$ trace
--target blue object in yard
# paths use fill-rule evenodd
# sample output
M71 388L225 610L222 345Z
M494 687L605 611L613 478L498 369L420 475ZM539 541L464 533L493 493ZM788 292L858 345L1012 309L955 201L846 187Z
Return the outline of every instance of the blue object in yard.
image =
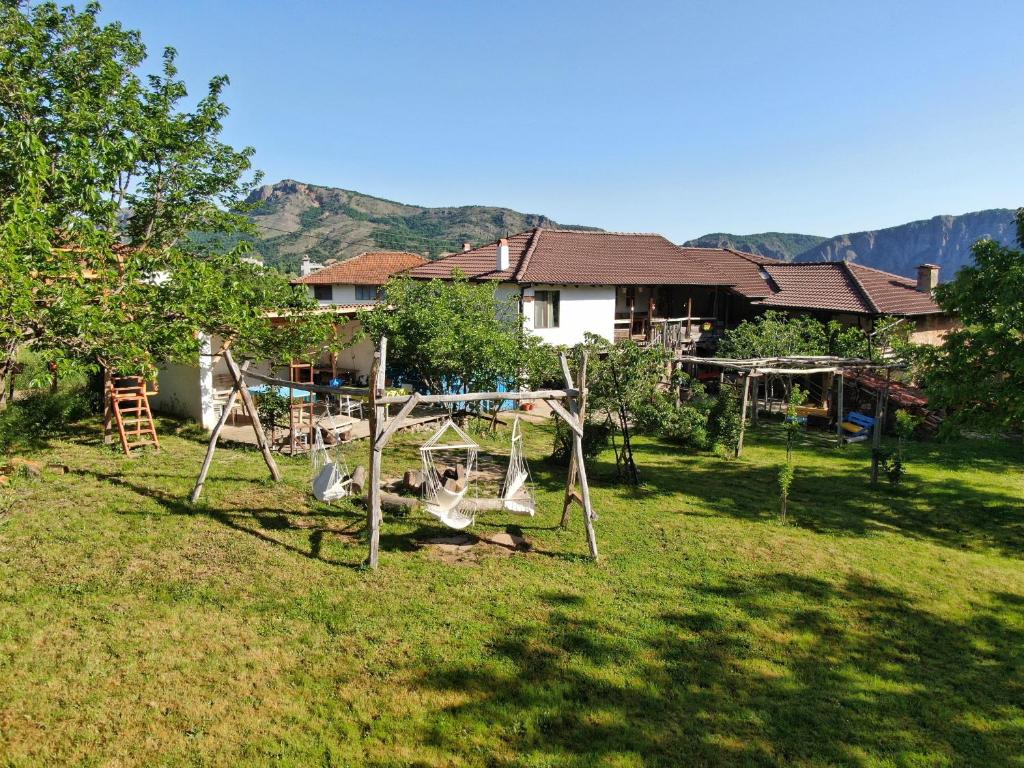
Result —
M847 414L846 419L842 422L841 426L845 434L844 437L848 442L866 439L869 434L875 425L875 419L859 412L853 411Z
M292 389L288 387L275 385L272 389L281 397L288 398L290 393L294 399L304 400L312 398L312 393L298 388ZM272 388L267 384L261 384L247 387L249 391L254 394L264 394Z

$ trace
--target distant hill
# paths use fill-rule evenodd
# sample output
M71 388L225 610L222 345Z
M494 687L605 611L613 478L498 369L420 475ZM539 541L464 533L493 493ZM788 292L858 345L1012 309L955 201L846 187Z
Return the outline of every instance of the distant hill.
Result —
M909 277L916 275L916 266L926 262L939 264L941 279L948 280L962 267L971 261L970 247L978 240L986 237L1007 244L1013 244L1017 236L1013 210L1004 208L987 210L952 216L944 215L883 229L840 235L831 238L787 233L766 233L742 236L723 233L708 234L684 244L707 247L728 247L788 261L833 261L846 260Z
M768 232L750 235L734 235L726 233L711 233L686 242L682 245L698 247L728 248L786 261L791 261L799 254L826 241L827 237L792 233Z
M949 280L958 270L971 262L970 248L979 239L988 238L1010 245L1016 241L1015 213L1010 209L992 209L954 216L944 215L879 230L860 232L834 237L797 255L797 261L828 261L849 260L864 265L907 276L913 276L919 264L926 262L940 265L940 279Z
M266 264L295 274L304 255L315 261L348 258L368 250L385 249L411 251L435 258L443 254L461 250L464 242L478 244L538 226L593 230L597 228L560 225L544 215L521 213L507 208L476 206L430 208L394 202L353 191L283 180L260 188L250 195L249 201L262 203L251 215L263 236L253 245Z

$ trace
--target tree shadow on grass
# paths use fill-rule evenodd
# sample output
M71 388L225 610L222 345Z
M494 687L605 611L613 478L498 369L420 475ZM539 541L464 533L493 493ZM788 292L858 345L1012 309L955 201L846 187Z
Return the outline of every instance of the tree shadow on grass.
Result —
M679 601L695 607L656 615L608 616L579 595L557 591L539 595L549 608L546 621L514 623L492 638L472 660L448 662L422 672L419 684L451 703L434 712L418 737L424 744L475 764L485 754L489 764L596 765L621 761L647 765L833 765L896 764L1005 765L1019 758L1024 741L1024 600L1018 595L993 593L986 604L971 606L964 618L944 618L921 609L901 593L857 577L836 584L783 572L701 587Z
M1008 557L1024 558L1024 500L1007 489L983 487L951 472L938 482L929 482L914 472L915 462L937 462L935 449L927 448L929 458L912 457L908 476L900 487L894 488L883 478L877 487L870 486L870 452L855 446L834 454L823 469L814 446L801 445L805 462L799 454L790 498L789 521L799 527L823 533L860 536L881 531L894 531L914 539L975 551L993 549ZM646 463L642 489L619 489L623 497L659 503L677 503L681 513L705 514L697 509L747 520L771 519L777 516L777 466L685 454L672 456L672 471L657 463L665 460L666 446L648 443L637 447L638 460ZM962 454L970 450L958 446L955 454L966 468L975 465ZM1020 469L1012 461L1005 464L1008 471Z
M311 513L283 512L279 509L265 508L215 508L202 500L194 505L179 496L130 481L120 475L84 469L72 469L73 474L90 477L124 489L156 503L170 514L190 517L204 516L231 529L251 536L263 542L310 559L321 561L329 565L353 568L360 567L360 563L352 563L326 557L323 553L324 538L329 535L349 543L358 543L362 534L361 528L362 518L340 508L332 508L329 515L323 508ZM271 535L273 531L292 532L309 532L309 549L301 547ZM325 524L316 519L325 517L344 523L341 525ZM122 509L118 514L139 514L138 509Z

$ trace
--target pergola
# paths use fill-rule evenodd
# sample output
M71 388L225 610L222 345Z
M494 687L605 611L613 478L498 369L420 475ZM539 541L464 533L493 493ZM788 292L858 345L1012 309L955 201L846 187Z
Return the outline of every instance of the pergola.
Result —
M859 358L846 358L835 356L785 356L735 359L685 356L676 359L680 362L720 369L723 376L726 371L733 371L739 374L744 380L741 410L741 427L736 452L737 456L741 455L749 401L751 383L760 377L823 374L837 374L836 423L836 438L839 445L843 445L842 434L842 422L844 389L842 372L849 370L884 370L886 374L885 383L876 400L874 418L877 426L872 431L872 442L875 449L879 447L889 385L892 370L900 368L903 364ZM872 465L872 482L877 480L877 451L874 451ZM756 405L754 411L756 417Z

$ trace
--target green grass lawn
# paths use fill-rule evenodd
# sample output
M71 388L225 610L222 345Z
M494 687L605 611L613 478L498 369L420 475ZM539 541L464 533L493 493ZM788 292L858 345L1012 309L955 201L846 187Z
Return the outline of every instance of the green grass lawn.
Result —
M565 470L544 464L551 434L528 427L529 452L541 510L535 519L489 516L477 522L477 533L521 532L533 549L515 555L482 543L456 564L426 542L445 533L425 514L385 518L380 570L361 570L366 551L361 508L347 503L332 508L310 502L306 461L282 459L284 483L271 484L258 452L220 450L200 505L186 503L205 446L190 430L162 421L163 452L129 460L98 444L92 423L34 456L68 464L70 475L19 478L0 507L0 765L244 765L600 766L683 765L1024 766L1024 458L1020 444L983 440L911 445L909 476L900 490L868 486L869 448L861 443L839 450L812 432L800 450L788 524L776 520L775 473L784 453L777 425L748 432L745 456L737 461L685 454L659 442L639 440L636 452L646 486L637 493L614 485L610 453L591 467L601 561L590 563L579 513L566 532L557 529ZM414 435L402 435L387 456L385 476L415 465ZM365 442L349 453L350 463L365 463Z

